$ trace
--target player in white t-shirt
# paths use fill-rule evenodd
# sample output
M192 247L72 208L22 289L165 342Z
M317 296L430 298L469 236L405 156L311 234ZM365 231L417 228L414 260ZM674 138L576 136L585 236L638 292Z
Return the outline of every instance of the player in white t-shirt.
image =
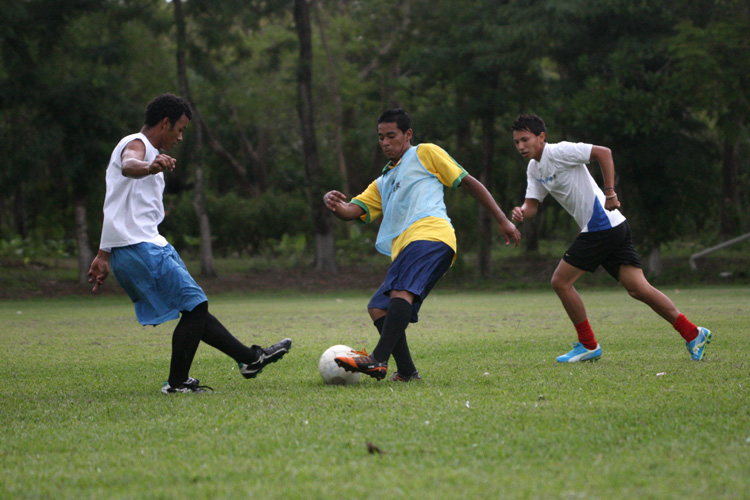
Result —
M564 254L553 275L551 282L577 332L578 340L571 351L557 358L558 362L594 361L601 357L602 352L589 323L584 305L573 284L586 272L593 272L601 265L611 275L622 284L631 296L645 303L675 328L684 339L693 360L700 361L712 335L708 329L694 325L680 312L669 298L650 284L645 277L637 254L634 248L628 223L619 210L620 202L615 191L615 170L611 150L605 147L588 144L564 142L553 144L546 143L546 126L541 118L535 115L521 114L512 125L514 144L521 155L528 159L526 196L523 205L512 210L511 219L517 223L536 214L540 204L549 193L574 217L582 231ZM594 160L599 163L603 175L605 190L601 190L585 165Z
M158 150L169 151L182 140L182 134L191 119L192 111L186 100L172 94L161 94L148 103L144 124L140 132L123 138L112 153L106 174L106 192L104 204L104 217L100 248L87 274L95 292L106 281L110 270L134 303L137 320L144 325L156 325L179 318L172 337L172 354L169 375L161 390L166 394L204 392L197 378L189 377L189 371L200 342L204 342L233 358L239 365L239 371L246 378L254 378L265 365L280 360L291 348L292 339L285 339L265 349L255 345L248 348L238 340L209 312L206 295L190 274L177 252L157 230L165 215L162 196L165 184L163 172L173 171L177 160Z

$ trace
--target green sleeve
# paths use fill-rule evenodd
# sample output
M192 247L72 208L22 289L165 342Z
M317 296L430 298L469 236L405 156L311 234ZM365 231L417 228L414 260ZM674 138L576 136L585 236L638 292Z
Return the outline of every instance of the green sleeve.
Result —
M468 173L467 171L462 169L461 173L456 179L451 187L455 189L459 186L462 180Z
M356 222L362 224L366 224L371 222L370 212L366 204L359 200L353 199L351 203L360 207L365 211L364 220L361 216L356 219Z

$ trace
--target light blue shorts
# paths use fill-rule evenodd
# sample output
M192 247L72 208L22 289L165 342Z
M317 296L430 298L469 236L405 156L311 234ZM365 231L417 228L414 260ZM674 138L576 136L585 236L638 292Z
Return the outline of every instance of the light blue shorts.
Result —
M110 260L110 267L118 282L134 303L137 320L144 325L157 325L180 317L180 311L191 311L199 304L208 300L205 293L192 277L175 249L169 244L163 247L146 242L124 247L112 248Z

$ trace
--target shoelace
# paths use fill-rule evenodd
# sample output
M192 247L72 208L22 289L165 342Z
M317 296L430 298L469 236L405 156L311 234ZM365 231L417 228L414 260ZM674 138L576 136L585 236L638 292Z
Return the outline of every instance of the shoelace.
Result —
M199 381L191 377L186 382L182 384L183 387L187 387L193 390L198 389L208 389L212 391L214 391L215 390L211 387L206 385L199 385Z
M369 356L369 355L365 349L364 349L360 351L354 350L352 350L353 353L360 356Z

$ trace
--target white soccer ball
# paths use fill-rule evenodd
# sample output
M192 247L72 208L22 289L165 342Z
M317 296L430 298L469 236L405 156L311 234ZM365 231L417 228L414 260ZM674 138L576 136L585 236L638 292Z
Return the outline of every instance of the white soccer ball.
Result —
M357 383L361 377L361 373L357 372L347 372L335 363L334 358L341 356L359 356L351 347L344 345L334 345L326 350L322 355L319 361L319 371L324 383L332 385L348 385Z

